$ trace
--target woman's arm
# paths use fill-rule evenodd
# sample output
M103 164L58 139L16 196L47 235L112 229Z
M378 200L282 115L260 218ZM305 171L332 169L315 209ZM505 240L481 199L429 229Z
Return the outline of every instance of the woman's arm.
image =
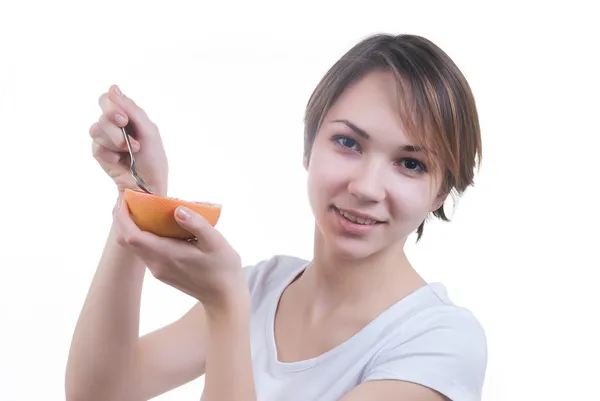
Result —
M66 400L79 400L108 399L107 394L114 398L114 392L125 383L131 382L139 331L140 300L145 270L144 263L117 243L115 226L112 226L96 272L75 327L66 368Z
M172 324L139 338L140 301L145 269L144 263L118 242L116 230L112 227L96 273L76 325L67 362L65 388L67 401L122 400L132 401L149 399L181 385L203 374L206 351L206 321L203 307L199 303L180 319Z
M207 309L208 345L207 350L204 401L220 401L224 400L247 401L256 401L250 343L250 300L247 292L240 291L238 296L222 308Z

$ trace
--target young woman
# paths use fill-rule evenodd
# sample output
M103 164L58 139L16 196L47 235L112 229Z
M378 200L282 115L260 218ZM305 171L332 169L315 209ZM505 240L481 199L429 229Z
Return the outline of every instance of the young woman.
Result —
M252 266L242 267L235 249L198 215L186 210L176 211L177 222L197 236L197 242L177 241L142 232L130 220L127 208L119 196L106 246L74 332L66 374L67 401L147 400L205 374L204 401L368 401L395 401L480 400L487 360L486 337L477 319L466 309L453 305L441 283L427 284L409 262L403 250L407 237L416 231L419 239L429 213L446 220L443 203L451 192L461 193L470 186L481 154L479 124L474 100L464 76L444 52L425 38L409 35L376 35L359 42L327 72L309 100L306 111L304 164L308 174L308 195L315 219L314 256L310 261L279 255ZM103 115L90 129L94 157L117 185L118 191L137 187L130 176L120 127L129 124L136 139L133 144L140 173L155 192L166 195L168 166L158 129L141 109L114 86L99 99ZM138 338L141 289L146 267L159 279L199 300L184 317L165 327Z

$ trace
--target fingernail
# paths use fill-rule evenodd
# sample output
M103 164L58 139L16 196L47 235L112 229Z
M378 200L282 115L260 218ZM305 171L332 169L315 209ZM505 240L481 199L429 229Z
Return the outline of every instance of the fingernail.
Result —
M179 207L177 211L178 216L180 219L185 220L190 216L189 210L187 208L183 207Z
M116 114L115 117L115 122L120 126L124 126L127 124L127 120L124 116L120 114Z
M116 84L115 87L115 93L120 96L123 96L123 94L120 89Z

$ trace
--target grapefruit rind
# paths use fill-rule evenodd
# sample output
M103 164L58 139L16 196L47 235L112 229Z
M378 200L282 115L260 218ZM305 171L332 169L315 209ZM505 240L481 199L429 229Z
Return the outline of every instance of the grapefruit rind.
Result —
M140 230L150 232L158 236L171 238L184 239L193 239L194 235L181 227L175 219L174 214L177 207L184 206L196 212L205 218L210 225L214 227L220 218L222 206L220 204L205 202L196 202L186 201L176 198L156 195L129 189L124 189L124 199L129 209L131 218Z

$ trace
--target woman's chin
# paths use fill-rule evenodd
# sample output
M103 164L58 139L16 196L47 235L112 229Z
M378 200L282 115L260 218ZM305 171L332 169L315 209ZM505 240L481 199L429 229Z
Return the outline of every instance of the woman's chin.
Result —
M404 241L399 241L395 243L389 243L382 240L381 236L361 237L342 235L334 230L321 230L317 229L316 246L315 250L328 258L332 258L349 262L378 258L378 255L383 257L384 254L397 255L403 253Z
M326 241L325 246L328 254L337 259L349 261L357 261L369 258L380 251L371 241L357 240L349 238L342 238L338 237L336 238L332 238L328 241Z

